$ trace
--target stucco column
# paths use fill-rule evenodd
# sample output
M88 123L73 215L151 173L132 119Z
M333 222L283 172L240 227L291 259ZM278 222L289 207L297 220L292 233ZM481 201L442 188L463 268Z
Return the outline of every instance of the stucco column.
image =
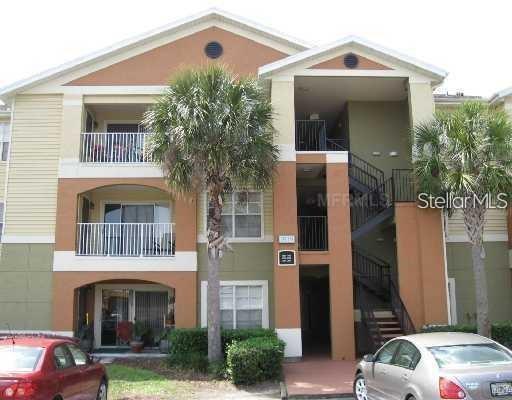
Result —
M329 252L330 263L329 268L331 335L332 359L337 360L355 360L354 314L353 295L352 262L349 192L348 169L346 154L337 154L332 156L328 155L326 167L327 201Z
M174 205L176 245L176 251L196 251L197 235L197 203L195 194L188 194L184 195L177 195L174 201Z
M296 162L279 162L273 188L274 218L274 268L275 328L280 338L286 342L285 357L302 357L301 321L300 312L299 266L297 257L298 253L297 240L298 240L297 221L296 176ZM278 250L294 250L296 255L296 266L278 266ZM294 244L279 244L279 235L294 235L296 239Z
M398 271L400 295L415 325L416 329L420 329L425 324L442 324L448 322L448 306L442 221L440 210L418 208L416 203L396 203L395 208L396 234Z
M286 342L285 357L302 357L301 321L300 312L299 263L297 242L298 238L297 223L296 172L295 139L294 88L293 77L280 77L271 80L271 99L275 114L274 125L276 130L275 143L279 146L280 154L280 161L277 167L276 175L273 186L273 205L274 215L273 219L274 239L274 267L275 327L279 337ZM296 255L296 264L292 266L278 266L278 254L279 250L294 250ZM296 243L288 244L279 244L279 235L293 235Z
M426 121L431 118L435 110L435 106L431 82L427 81L420 81L413 78L409 78L408 83L408 101L409 109L410 125L413 126Z
M62 117L61 143L60 152L60 157L63 161L70 160L78 161L80 148L80 140L83 127L82 128L83 118L83 96L75 94L64 94L63 98Z
M76 231L78 211L78 197L77 184L68 179L58 179L57 201L57 212L55 234L55 251L74 251L76 243Z

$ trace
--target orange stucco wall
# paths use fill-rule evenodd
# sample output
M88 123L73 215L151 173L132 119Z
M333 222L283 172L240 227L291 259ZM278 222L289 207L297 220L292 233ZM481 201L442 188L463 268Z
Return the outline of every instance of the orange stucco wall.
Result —
M167 84L173 73L187 67L204 65L210 62L216 62L226 65L236 73L243 75L256 74L259 67L286 57L286 54L247 38L216 27L211 27L122 61L69 82L68 85L163 85ZM204 47L211 41L218 41L224 47L222 56L214 60L207 58L204 52Z
M76 240L76 227L78 211L78 195L85 192L96 188L113 185L138 185L151 187L170 192L164 180L160 178L92 178L88 179L80 178L61 178L58 182L56 232L56 240L55 247L56 251L70 251L75 250ZM196 251L197 234L196 229L196 195L191 194L187 195L173 195L176 220L176 251Z
M197 313L197 295L196 272L53 272L53 329L57 331L73 331L75 315L75 289L88 284L109 281L131 280L161 284L175 289L175 317L176 327L187 328L195 327L197 323L196 319Z
M342 55L309 67L311 69L348 69L344 64L344 58L347 54ZM390 70L391 68L364 57L357 55L359 61L357 67L354 69L373 70Z
M354 312L353 295L351 235L349 196L348 165L344 163L327 163L326 169L328 216L329 262L330 301L331 305L331 337L332 359L337 360L355 360Z
M279 244L277 239L274 242L274 280L275 302L275 326L277 329L292 328L301 328L300 307L299 274L298 262L296 266L278 266L278 250L295 250L297 253L297 244ZM278 164L273 188L274 222L274 237L277 238L281 235L295 235L297 238L297 209L296 186L296 166L295 162L282 162Z
M396 203L395 208L398 271L400 294L417 330L425 324L448 323L447 289L441 211L433 209L419 209L415 203Z

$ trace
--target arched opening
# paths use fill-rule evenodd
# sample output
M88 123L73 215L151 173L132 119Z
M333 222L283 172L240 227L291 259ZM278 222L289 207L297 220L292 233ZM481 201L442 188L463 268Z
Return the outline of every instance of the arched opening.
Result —
M132 185L114 185L99 187L83 192L78 197L77 222L77 255L84 256L146 257L171 256L175 254L175 237L173 203L170 193L160 189L148 186L131 184Z
M174 288L160 283L150 281L122 279L100 281L82 286L74 290L75 316L75 335L86 341L90 341L90 346L95 349L129 348L130 338L122 333L122 326L138 324L142 330L142 339L146 348L158 347L161 341L171 329L175 328L175 310L176 292Z

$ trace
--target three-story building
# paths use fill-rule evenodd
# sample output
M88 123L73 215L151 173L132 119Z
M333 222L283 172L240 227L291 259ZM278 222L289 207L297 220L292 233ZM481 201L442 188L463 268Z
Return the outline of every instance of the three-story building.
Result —
M433 91L447 75L442 70L357 37L349 37L326 46L315 47L215 9L156 30L3 89L0 96L12 109L12 136L5 195L5 219L0 266L0 321L14 330L33 330L77 334L86 323L93 327L96 347L123 346L115 331L120 321L142 321L157 337L165 328L206 326L207 253L205 227L208 207L205 194L176 195L168 188L161 170L144 151L149 134L141 123L145 111L155 102L175 70L219 61L239 74L255 74L267 89L275 110L276 143L281 152L273 187L267 191L236 191L225 198L223 222L234 251L224 254L221 271L221 320L224 328L273 327L286 343L286 357L298 357L307 352L326 352L334 359L354 359L359 351L426 324L450 322L446 247L442 212L417 208L410 171L412 164L409 127L430 117L435 109Z

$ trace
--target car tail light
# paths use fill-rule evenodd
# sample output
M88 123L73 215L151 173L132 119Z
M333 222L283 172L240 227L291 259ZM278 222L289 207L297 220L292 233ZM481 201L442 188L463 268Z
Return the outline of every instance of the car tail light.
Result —
M4 389L3 394L5 398L12 399L28 399L35 394L36 390L35 384L31 382L21 382L20 383L16 383Z
M441 377L439 380L439 385L440 397L443 399L452 399L450 400L459 399L465 399L466 395L463 389L457 384L450 380L446 378Z

